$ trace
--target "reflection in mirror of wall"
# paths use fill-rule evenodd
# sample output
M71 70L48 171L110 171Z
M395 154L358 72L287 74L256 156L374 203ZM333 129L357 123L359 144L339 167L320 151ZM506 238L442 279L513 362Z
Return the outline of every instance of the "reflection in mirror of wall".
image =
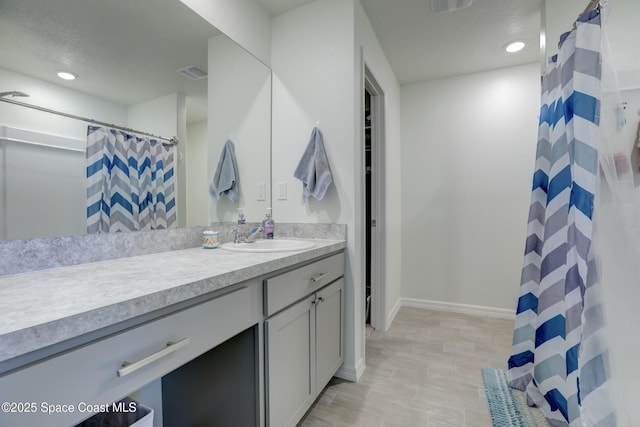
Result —
M239 204L232 203L228 198L223 196L215 203L209 203L209 222L228 222L237 220L237 209L241 207L248 222L260 222L270 204L270 174L271 72L266 66L260 67L255 65L257 60L240 48L227 37L215 37L209 40L209 115L207 167L209 182L216 168L223 146L228 139L234 143L240 177L238 181L239 193Z
M261 182L269 183L270 123L270 70L178 0L111 0L85 0L81 9L66 0L2 0L0 51L0 91L23 91L31 96L18 99L30 104L163 136L178 136L180 141L176 158L178 226L194 226L220 220L211 214L207 186L213 174L208 158L219 155L217 134L234 134L243 145L238 158L245 211L265 211L260 204L270 204L269 190L265 201L257 202L251 189ZM88 123L0 101L0 240L84 234L86 228L85 149ZM216 74L216 40L225 40L220 65L234 71L233 78L224 82L212 82L215 77L190 79L177 71L190 65ZM73 81L61 81L55 74L60 70L71 71L79 77ZM12 141L8 135L21 135L37 145ZM208 109L227 105L214 118ZM225 89L214 91L209 87L212 83ZM225 126L219 133L214 133L219 125ZM249 87L257 92L249 95ZM252 174L259 169L263 175ZM255 80L262 75L260 84Z

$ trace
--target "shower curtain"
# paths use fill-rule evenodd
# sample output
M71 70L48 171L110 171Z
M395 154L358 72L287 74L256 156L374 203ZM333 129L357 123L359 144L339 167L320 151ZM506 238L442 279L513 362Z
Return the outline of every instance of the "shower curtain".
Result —
M616 426L614 411L607 392L610 378L608 350L604 337L604 323L599 289L600 285L598 263L592 243L599 170L598 155L600 140L601 43L602 33L600 7L580 16L574 30L561 36L559 53L553 58L542 78L542 96L537 151L524 260L513 340L513 352L508 362L510 386L526 391L530 402L541 408L552 426Z
M141 231L170 228L176 224L176 211L174 165L174 147L153 138L131 134L117 129L89 126L87 134L86 170L87 184L87 233L96 233L126 231Z

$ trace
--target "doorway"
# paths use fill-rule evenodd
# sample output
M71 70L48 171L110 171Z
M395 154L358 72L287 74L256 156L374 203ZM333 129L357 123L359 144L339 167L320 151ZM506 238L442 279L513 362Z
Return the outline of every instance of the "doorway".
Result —
M365 66L365 74L363 128L363 170L365 189L364 205L365 243L365 290L364 294L366 335L368 336L374 329L385 329L385 297L384 268L385 264L384 239L384 157L384 94L369 69Z
M371 188L372 178L371 155L372 155L371 140L372 135L371 126L371 94L365 87L365 98L364 102L365 106L364 135L365 183L365 273L365 323L367 327L371 327L371 254L372 250L371 243L371 229L373 225L372 221L371 204L372 186Z

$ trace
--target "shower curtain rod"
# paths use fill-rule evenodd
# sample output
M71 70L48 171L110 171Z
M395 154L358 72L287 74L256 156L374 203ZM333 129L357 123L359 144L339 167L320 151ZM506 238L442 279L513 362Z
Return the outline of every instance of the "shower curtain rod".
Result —
M591 0L584 10L582 12L580 15L581 16L594 9L601 6L600 0ZM577 25L574 21L573 26L573 30L576 30L577 26Z
M600 0L591 0L587 6L582 13L583 14L584 14L594 9L600 5Z
M164 140L165 141L174 146L178 144L179 140L177 136L174 136L169 138L156 135L146 132L144 132L110 123L100 121L54 110L34 105L0 97L0 101L9 103L45 112L70 118L94 124L115 128L129 132L140 134Z

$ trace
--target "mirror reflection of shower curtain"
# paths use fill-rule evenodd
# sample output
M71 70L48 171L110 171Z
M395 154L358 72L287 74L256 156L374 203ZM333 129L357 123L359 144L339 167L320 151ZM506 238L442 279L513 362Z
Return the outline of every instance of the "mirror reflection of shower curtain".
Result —
M164 143L160 140L149 137L136 135L120 130L94 126L89 126L87 134L87 166L86 170L87 182L87 233L96 233L126 231L142 231L176 227L176 218L175 147Z

